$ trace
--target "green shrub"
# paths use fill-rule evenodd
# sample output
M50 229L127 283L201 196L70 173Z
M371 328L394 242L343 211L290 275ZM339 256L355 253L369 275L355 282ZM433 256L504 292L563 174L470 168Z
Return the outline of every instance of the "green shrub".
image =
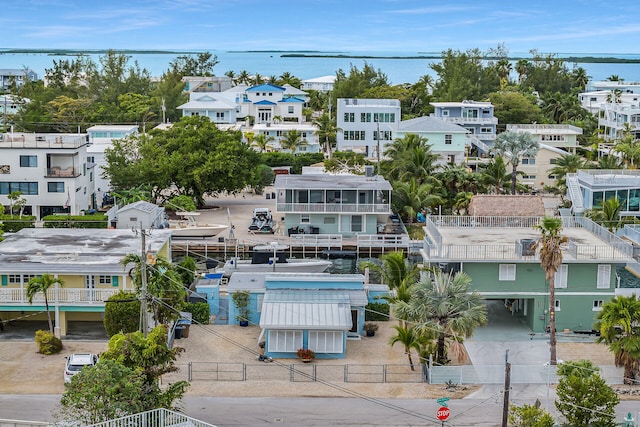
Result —
M195 303L187 302L182 310L192 314L192 319L193 323L202 324L209 324L210 317L209 312L210 308L208 303L200 302Z
M62 341L58 338L52 333L48 331L42 330L37 330L35 336L35 340L38 346L38 352L42 354L48 355L55 354L59 353L63 348Z
M42 218L45 228L75 228L98 229L104 229L108 228L108 217L103 214L93 214L89 215L49 215Z
M185 195L180 195L170 199L166 202L164 207L168 211L178 211L176 210L185 211L196 211L196 205L192 197Z
M385 303L368 303L365 309L365 321L388 321L390 309L389 304Z
M126 333L134 332L139 329L140 313L140 302L137 298L136 293L122 290L110 297L105 305L105 310L103 323L106 332L109 337L121 332Z
M20 219L16 214L12 217L7 214L0 214L0 222L2 222L4 231L10 233L16 232L24 228L35 228L35 216L30 216L24 215Z

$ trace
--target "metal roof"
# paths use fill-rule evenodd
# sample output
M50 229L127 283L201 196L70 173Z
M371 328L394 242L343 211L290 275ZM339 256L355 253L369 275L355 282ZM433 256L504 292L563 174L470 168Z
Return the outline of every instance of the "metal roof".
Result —
M271 84L264 84L262 85L254 86L247 89L246 90L247 92L268 91L285 91L286 89L280 86L275 85Z
M440 119L427 116L423 116L417 118L401 121L398 126L398 131L403 132L411 132L422 133L437 132L468 133L469 131L463 127Z
M282 328L293 329L348 330L352 328L350 293L334 291L284 290L282 291L269 291L264 295L260 323L261 328L274 329Z
M274 185L274 189L307 189L334 190L392 190L391 184L381 176L375 176L369 177L362 175L343 175L321 174L312 174L306 175L277 175Z

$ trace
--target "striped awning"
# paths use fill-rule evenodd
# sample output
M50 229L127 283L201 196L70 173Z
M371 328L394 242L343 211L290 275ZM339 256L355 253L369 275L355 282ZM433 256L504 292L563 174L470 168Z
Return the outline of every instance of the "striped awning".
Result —
M348 330L352 329L351 304L350 291L277 290L279 291L267 291L263 300L260 327L267 329L311 329L334 330Z

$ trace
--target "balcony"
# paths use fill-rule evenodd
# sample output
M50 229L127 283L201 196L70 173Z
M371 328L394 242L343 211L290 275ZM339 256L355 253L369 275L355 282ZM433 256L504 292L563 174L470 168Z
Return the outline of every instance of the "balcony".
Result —
M498 123L498 119L495 117L455 117L439 116L435 116L433 113L429 116L437 118L444 121L456 124L490 124L495 125Z
M54 166L50 168L47 168L47 173L45 177L50 178L74 178L80 176L80 171L72 166L66 167Z
M47 297L51 310L56 303L59 305L87 305L104 306L105 301L121 290L117 288L101 289L71 288L58 288L56 297L56 289L49 289L47 292ZM26 293L26 289L17 287L5 287L0 290L0 303L11 305L24 305L29 303ZM42 293L37 293L33 299L33 305L43 305L45 301Z
M389 204L385 203L366 204L348 203L334 202L336 203L325 203L321 202L315 203L289 203L277 202L276 207L276 212L283 213L367 213L384 214L392 212Z

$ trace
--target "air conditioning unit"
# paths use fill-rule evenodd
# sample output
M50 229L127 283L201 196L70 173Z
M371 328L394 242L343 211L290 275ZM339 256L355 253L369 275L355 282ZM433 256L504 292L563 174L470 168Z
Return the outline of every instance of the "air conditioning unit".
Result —
M535 248L534 248L536 241L535 239L522 239L520 240L519 241L519 245L518 245L521 251L520 255L523 256L534 256L535 254Z
M366 165L365 168L365 176L368 177L373 177L374 171L374 166L370 165Z

